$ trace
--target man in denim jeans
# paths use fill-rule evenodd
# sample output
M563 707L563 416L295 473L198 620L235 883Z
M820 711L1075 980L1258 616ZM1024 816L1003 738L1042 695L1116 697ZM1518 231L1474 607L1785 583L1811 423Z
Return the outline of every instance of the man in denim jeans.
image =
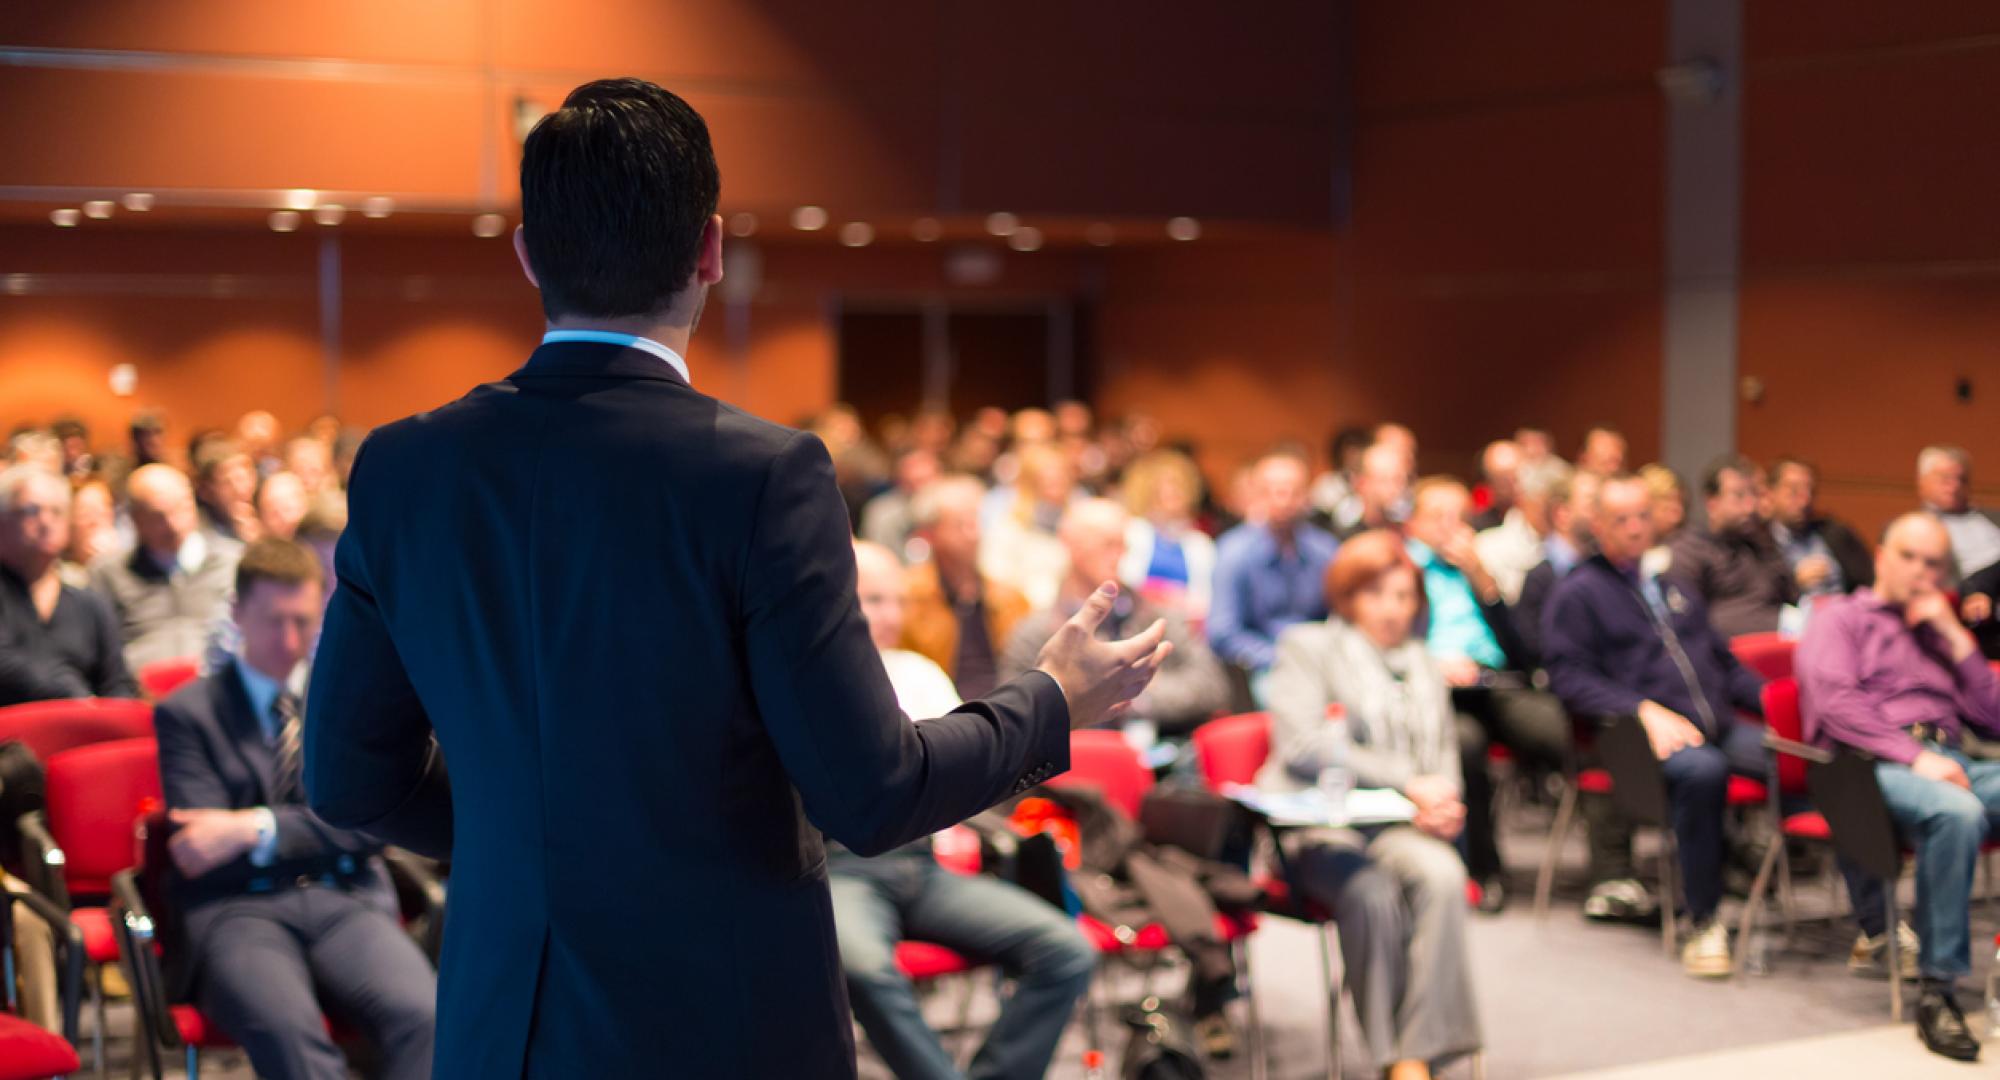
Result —
M1817 743L1846 746L1873 756L1882 794L1901 832L1917 850L1917 930L1920 937L1918 1029L1932 1051L1959 1060L1976 1060L1979 1048L1954 997L1954 982L1970 972L1969 903L1979 849L2000 819L2000 763L1971 761L1961 749L1966 727L2000 738L2000 683L1941 588L1952 554L1949 534L1936 516L1918 511L1892 522L1876 555L1875 585L1819 604L1795 655L1806 732Z

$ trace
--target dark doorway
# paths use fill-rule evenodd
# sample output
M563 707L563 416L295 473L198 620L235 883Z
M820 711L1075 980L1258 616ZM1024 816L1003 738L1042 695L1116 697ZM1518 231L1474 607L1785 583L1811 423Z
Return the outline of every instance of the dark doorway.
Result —
M997 406L1010 410L1047 405L1067 397L1088 400L1094 389L1094 366L1085 314L1077 305L1066 300L1005 303L938 301L845 303L838 313L839 399L854 406L871 428L886 414L909 415L925 405L943 405L962 420L980 407Z

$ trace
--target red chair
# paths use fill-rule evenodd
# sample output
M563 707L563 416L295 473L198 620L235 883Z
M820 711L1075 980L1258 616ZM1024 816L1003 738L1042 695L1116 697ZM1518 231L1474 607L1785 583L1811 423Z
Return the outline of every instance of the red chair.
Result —
M68 1075L82 1066L74 1047L78 1029L79 995L84 957L81 933L52 902L36 893L0 890L0 973L5 973L4 1010L0 1010L0 1080L33 1080ZM13 949L14 908L25 905L49 925L55 934L58 988L64 1034L58 1035L22 1018L16 1012L19 1008L13 974L17 970Z
M1793 677L1796 639L1772 632L1740 635L1729 640L1729 647L1738 662L1767 681Z
M39 821L34 814L23 819L22 831L40 878L36 884L81 931L96 1022L92 1038L95 1061L103 1063L105 1004L102 983L103 968L120 957L106 902L112 892L112 875L135 864L134 826L150 804L157 806L162 797L155 741L149 736L97 743L58 752L46 759L46 800Z
M153 736L152 703L136 699L107 698L103 699L62 699L24 703L0 708L0 741L19 740L35 753L36 757L46 763L55 753L92 743Z
M1049 787L1091 787L1100 791L1110 803L1136 821L1146 793L1154 786L1155 776L1119 731L1084 730L1071 733L1071 769L1047 782ZM1142 927L1112 927L1086 913L1079 917L1079 927L1102 957L1136 961L1143 957L1148 975L1161 952L1172 946L1164 928L1155 922ZM1218 912L1217 935L1232 951L1250 1016L1253 1068L1261 1078L1263 1066L1262 1029L1250 980L1247 939L1257 926L1253 915L1236 916Z
M147 697L156 700L165 698L181 686L200 676L200 660L196 656L156 661L146 665L138 671L137 678Z

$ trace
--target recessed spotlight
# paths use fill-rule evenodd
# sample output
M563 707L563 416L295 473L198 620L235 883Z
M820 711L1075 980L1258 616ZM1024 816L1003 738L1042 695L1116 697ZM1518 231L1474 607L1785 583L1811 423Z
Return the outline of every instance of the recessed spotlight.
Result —
M111 217L116 205L112 200L91 200L82 204L82 212L86 217L96 220L105 220Z
M801 231L818 231L828 224L830 217L827 211L817 206L808 205L796 208L791 215L791 223L794 228Z
M52 223L59 227L67 228L74 227L78 224L81 218L80 210L73 208L62 208L51 211L49 216Z
M375 196L365 199L362 205L362 210L365 217L372 219L388 218L394 210L394 200L385 196Z
M9 295L25 295L31 287L32 280L27 273L9 273L0 285Z
M939 239L942 233L941 225L935 218L923 217L912 223L911 232L913 238L920 242L927 243L933 242Z
M1040 229L1030 226L1021 226L1008 237L1009 246L1017 251L1026 252L1038 251L1044 244L1044 236Z
M842 226L840 233L840 241L845 247L863 247L872 243L876 232L868 222L851 222Z
M147 212L153 208L155 197L152 193L135 192L126 194L122 199L124 208L132 212Z
M335 203L327 203L316 207L313 211L313 217L316 223L322 226L337 226L345 219L346 209L343 205Z
M732 235L739 237L748 237L755 234L760 224L758 217L753 213L745 211L734 214L729 220L729 230Z
M1014 233L1019 227L1019 220L1017 216L1008 212L996 212L991 214L986 218L985 227L990 234L999 237L1007 237Z
M482 238L494 238L502 234L506 228L506 218L501 214L493 212L478 214L473 220L471 227L475 236Z
M1096 222L1091 224L1086 228L1085 235L1087 242L1094 246L1103 247L1111 246L1116 240L1116 231L1113 226L1105 222Z
M1191 217L1181 216L1170 219L1166 225L1166 232L1172 238L1178 241L1193 241L1201 235L1201 228L1199 222Z
M290 233L295 231L299 228L301 221L301 216L299 212L292 210L278 210L271 213L268 217L267 222L270 229L275 232L284 233Z
M309 210L319 202L318 193L312 189L291 189L284 194L283 201L283 206L292 210L299 211Z

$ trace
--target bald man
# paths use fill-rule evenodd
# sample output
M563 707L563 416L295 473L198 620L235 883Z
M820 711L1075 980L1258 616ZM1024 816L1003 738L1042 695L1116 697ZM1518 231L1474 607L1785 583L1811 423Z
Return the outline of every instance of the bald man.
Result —
M215 623L226 617L240 544L202 532L192 486L186 475L162 463L135 469L128 481L129 512L137 539L131 550L102 557L91 569L91 588L110 604L119 626L126 662L135 671L155 661L200 656Z
M1341 540L1375 529L1399 530L1407 515L1411 484L1410 459L1399 444L1379 441L1363 452L1359 471L1354 481L1354 493L1359 504L1358 515L1336 531Z
M991 876L966 876L944 870L936 861L928 838L870 859L828 840L828 871L837 942L854 1012L874 1047L898 1078L1022 1077L1044 1075L1075 1003L1088 987L1096 956L1067 913L1017 886ZM895 948L904 938L938 943L1014 973L1017 985L966 1072L962 1074L923 1017L910 980L895 964ZM945 715L961 703L948 675L928 657L899 648L908 597L907 577L897 555L880 544L860 540L855 546L858 597L863 615L903 712L915 717Z
M2000 738L2000 683L1943 591L1952 555L1949 533L1936 516L1918 511L1892 521L1876 554L1874 585L1819 602L1794 657L1807 736L1821 745L1847 747L1871 755L1884 800L1904 836L1916 844L1918 965L1921 981L1918 1030L1929 1049L1953 1059L1974 1060L1980 1050L1953 995L1955 982L1970 972L1969 906L1974 873L1982 843L2000 831L2000 763L1971 760L1962 749L1968 727L1989 738Z
M1135 701L1130 718L1152 721L1162 734L1184 735L1228 705L1228 679L1216 656L1177 613L1154 607L1129 587L1120 594L1113 611L1100 628L1100 635L1122 635L1124 628L1146 627L1158 619L1166 621L1166 637L1175 647L1148 689ZM1055 606L1034 612L1016 626L1002 660L1001 678L1010 679L1031 668L1043 646L1103 580L1116 580L1125 552L1129 514L1120 504L1095 497L1074 503L1063 515L1057 533L1069 559ZM1303 496L1303 468L1298 478L1301 503Z

